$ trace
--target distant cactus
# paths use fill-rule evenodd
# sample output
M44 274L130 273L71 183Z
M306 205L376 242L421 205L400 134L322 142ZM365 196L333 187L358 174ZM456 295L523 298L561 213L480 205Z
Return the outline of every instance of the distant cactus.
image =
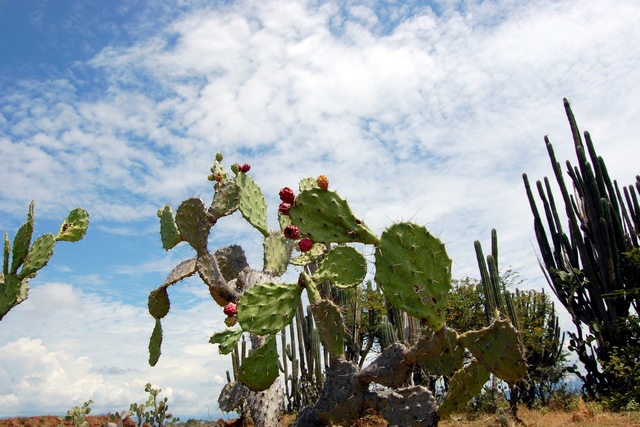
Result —
M83 238L89 225L89 215L84 209L78 208L71 211L60 227L59 231L55 236L49 233L40 236L32 242L32 238L34 227L34 202L32 201L29 207L26 222L17 230L12 247L7 233L5 233L3 270L0 276L0 321L14 307L22 302L27 298L29 289L28 284L29 280L35 278L38 271L46 266L53 254L54 246L57 241L77 242Z
M237 320L240 327L214 334L210 342L219 344L222 353L234 352L234 380L225 387L219 401L226 411L247 404L257 425L276 425L275 413L260 413L254 402L278 402L273 393L280 393L279 372L289 373L288 361L299 360L290 367L306 373L295 381L284 378L292 400L297 399L294 387L303 388L298 379L315 384L320 392L318 398L300 411L296 425L350 424L369 410L377 412L394 425L436 426L439 418L447 416L479 392L491 373L509 381L517 381L527 373L517 331L508 320L498 320L486 328L460 335L445 325L445 307L451 284L451 261L442 242L421 225L405 222L393 224L379 236L354 214L346 201L328 187L328 179L302 179L297 197L289 190L280 192L282 203L278 209L280 232L266 229L266 205L259 187L236 164L234 180L225 171L219 155L211 170L216 192L212 205L237 206L219 200L230 196L222 189L234 181L240 189L238 210L265 238L265 260L262 273L245 268L234 277L223 277L218 260L207 249L208 233L219 218L218 209L205 210L204 203L193 200L184 201L175 218L180 241L188 241L198 256L179 265L159 289L165 288L198 271L218 305L237 303ZM339 293L361 285L368 273L366 259L351 243L373 245L375 257L375 281L387 300L423 324L422 333L409 340L390 345L364 370L345 357L347 338L344 316L334 298L341 298ZM425 386L409 386L415 365L429 372L452 374L451 389L440 406ZM285 272L289 264L302 268L296 283L282 283L275 279ZM176 236L168 207L159 212L167 236ZM254 346L249 354L237 350L243 332L249 333ZM302 239L313 241L313 247L292 258ZM157 361L159 342L155 331L152 337L151 362ZM476 356L470 365L464 367L462 355L465 346ZM372 381L393 388L388 391L368 388ZM309 305L305 316L301 302L305 292ZM152 314L164 314L164 309L149 306ZM282 344L282 357L277 354L277 334ZM162 293L156 290L153 300L164 301ZM386 325L390 338L397 333ZM292 340L286 344L287 329ZM243 391L238 382L250 389ZM170 237L169 244L179 239Z

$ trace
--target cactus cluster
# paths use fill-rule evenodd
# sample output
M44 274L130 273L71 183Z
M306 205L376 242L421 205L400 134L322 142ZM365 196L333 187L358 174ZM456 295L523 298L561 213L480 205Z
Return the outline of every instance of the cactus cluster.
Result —
M32 242L34 227L34 202L32 201L29 207L26 221L17 231L12 245L8 236L5 232L3 269L0 275L0 321L14 307L22 302L27 298L29 289L28 284L29 280L34 278L39 270L46 266L52 256L56 242L61 241L76 242L83 238L89 225L89 215L83 208L73 209L62 223L56 236L50 233L41 235Z
M451 284L451 260L443 243L423 226L407 221L391 225L379 236L354 214L347 201L331 190L326 176L301 180L297 196L288 186L281 190L278 211L280 230L268 230L265 198L251 177L237 165L231 166L236 178L226 172L218 154L210 176L216 190L211 207L207 210L201 201L191 199L182 203L174 220L169 206L159 211L164 248L169 248L181 241L187 241L196 251L197 257L180 264L150 298L150 311L157 321L150 347L152 364L156 362L161 339L160 318L169 309L161 290L198 271L218 305L237 304L234 316L239 325L213 335L210 342L219 344L221 353L234 353L234 380L224 389L220 398L221 406L228 410L280 389L279 370L285 373L285 386L293 388L297 371L288 376L289 364L293 370L304 369L321 387L317 400L301 411L298 425L322 425L354 421L368 409L376 411L394 423L404 424L404 420L413 420L413 425L436 425L439 418L464 405L489 377L490 372L508 381L517 381L526 374L526 365L517 333L509 321L497 321L485 329L460 334L445 326L445 307ZM338 294L362 284L368 272L366 259L353 243L373 245L375 260L375 281L387 300L400 312L406 312L415 332L411 342L390 345L367 368L362 369L345 358L345 323L342 311L330 294ZM246 268L229 277L222 277L219 259L207 251L208 232L221 216L230 214L234 208L265 237L263 271L257 272ZM408 386L414 365L433 373L446 372L459 387L453 387L439 406L426 387ZM291 265L300 269L297 283L283 283L276 279ZM249 334L254 347L249 354L245 353L244 332ZM462 355L467 347L476 358L466 366ZM393 391L385 392L369 387L372 382L392 387ZM302 302L305 291L309 304L305 317ZM277 349L277 336L281 338L282 362ZM322 384L322 367L326 370L326 382ZM263 418L256 425L267 425ZM295 333L305 328L309 333Z

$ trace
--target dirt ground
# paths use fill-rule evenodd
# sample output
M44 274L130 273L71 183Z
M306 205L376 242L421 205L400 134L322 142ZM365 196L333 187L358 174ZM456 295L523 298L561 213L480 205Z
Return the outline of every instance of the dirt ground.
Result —
M611 413L605 412L597 413L587 410L580 410L572 412L558 411L533 411L521 408L518 415L523 423L516 423L511 419L503 427L516 427L520 426L533 427L640 427L640 412L620 413ZM33 417L20 417L4 419L0 419L0 427L60 427L58 426L73 427L73 423L61 421L57 416L37 416ZM439 426L444 427L462 427L471 426L486 427L503 426L498 416L482 415L471 417L459 415L451 417L451 419L440 421ZM249 427L253 424L244 425L238 420L203 421L196 427ZM351 427L386 427L389 425L383 420L374 416L369 416L360 420ZM105 427L110 420L105 416L86 416L90 427ZM290 427L295 419L293 416L285 416L281 421L279 427ZM137 427L133 420L127 420L124 427Z

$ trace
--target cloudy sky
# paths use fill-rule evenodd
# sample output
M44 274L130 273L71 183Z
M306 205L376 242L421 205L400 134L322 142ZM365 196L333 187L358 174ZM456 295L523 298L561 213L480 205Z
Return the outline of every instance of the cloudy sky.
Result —
M218 412L216 400L230 364L207 339L224 328L222 315L202 283L192 280L171 289L173 308L166 320L163 354L156 368L147 365L147 345L153 322L146 309L147 296L180 261L192 255L186 246L166 253L160 246L156 209L195 195L209 201L213 191L206 177L218 150L229 163L249 163L271 206L270 226L276 227L277 192L283 186L295 187L300 178L324 173L370 227L379 232L395 221L409 219L426 225L446 242L454 263L454 277L478 276L472 241L479 240L488 248L491 228L498 229L502 266L518 269L528 289L546 286L537 266L532 220L521 178L523 171L533 180L552 175L542 136L549 135L560 160L575 159L561 99L569 98L581 129L589 130L614 179L627 186L638 173L640 118L640 4L633 1L379 1L263 0L259 1L145 0L0 0L0 229L13 235L25 218L29 201L36 200L36 234L56 231L69 210L82 205L92 216L87 238L77 243L60 243L49 265L32 281L30 297L0 322L0 417L63 412L92 398L94 413L116 412L144 399L144 384L150 382L163 389L176 416L205 418ZM244 246L253 267L261 268L261 235L235 216L220 222L211 234L211 249L235 242Z

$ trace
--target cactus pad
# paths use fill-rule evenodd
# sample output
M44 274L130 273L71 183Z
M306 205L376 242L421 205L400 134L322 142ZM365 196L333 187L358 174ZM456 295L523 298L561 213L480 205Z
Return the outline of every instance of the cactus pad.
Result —
M212 344L219 344L219 354L225 355L231 353L236 347L237 343L242 335L243 330L238 328L228 329L222 332L216 333L211 337L209 342Z
M33 216L34 205L33 200L30 205L27 217L27 221L19 228L15 236L13 244L13 255L11 264L11 268L9 272L15 274L26 258L28 253L33 231L34 223L34 214ZM8 252L7 255L7 260L8 258Z
M280 276L285 273L287 269L292 248L291 240L285 238L281 232L272 232L266 237L263 245L264 249L264 266L263 270L272 274L275 276Z
M455 375L451 378L448 391L442 403L438 409L437 413L440 418L444 418L454 413L463 411L469 400L480 393L484 384L489 380L490 376L486 368L475 359L472 359L468 365L458 370Z
M312 305L312 310L316 325L320 336L320 340L325 348L334 356L340 356L344 355L344 341L345 335L343 319L339 309L332 301L327 300L323 300Z
M186 241L199 253L203 252L207 250L207 244L209 233L211 226L208 221L205 210L204 203L198 198L191 198L182 202L176 213L176 225L183 240Z
M442 242L430 233L425 227L410 223L396 223L384 231L376 248L376 281L381 287L387 300L392 304L419 319L423 319L432 330L437 331L444 327L446 301L451 285L451 261Z
M29 251L23 266L18 276L20 280L31 277L39 270L47 264L53 253L55 242L55 237L51 234L44 234L34 241Z
M237 210L240 206L241 200L241 187L234 181L224 181L216 186L216 191L211 205L208 210L208 213L212 218L214 222L220 218L231 214Z
M279 376L278 357L276 339L272 334L264 343L261 347L255 350L244 360L239 369L238 379L250 389L257 392L268 389Z
M162 328L160 319L155 319L155 326L151 335L149 345L149 362L150 366L155 366L161 354L162 334Z
M87 211L81 208L77 208L72 210L62 224L56 237L56 241L62 241L77 242L83 238L89 226L89 215Z
M355 217L346 201L333 191L314 188L300 192L289 212L292 223L299 227L303 235L316 242L329 242L340 243L359 242L367 244L376 244L379 238L365 225L363 221Z
M319 267L313 275L314 281L319 282L326 280L332 281L335 286L341 288L348 288L357 285L363 281L367 273L366 264L366 260L362 254L352 247L346 246L337 246L326 255Z
M427 372L431 374L450 376L462 366L465 351L464 346L459 343L457 331L445 326L436 333L427 329L424 330L422 335L418 341L409 351L407 356L407 360L412 363L418 363Z
M160 232L162 245L165 250L170 250L182 241L180 234L177 227L171 207L167 204L164 208L158 210L157 215L160 220Z
M262 233L265 237L269 235L269 230L267 222L267 206L262 192L258 186L248 174L244 173L238 173L235 180L241 189L241 197L240 210L244 218L255 228Z
M244 331L262 335L274 334L282 329L292 321L301 298L302 288L296 284L289 284L268 282L255 285L244 292L237 305L238 312L237 317Z
M489 326L477 331L470 331L463 334L459 337L461 343L470 350L474 357L492 373L508 383L516 383L526 375L527 367L524 359L521 341L516 330L507 319L495 321Z
M160 319L164 317L168 314L170 307L170 301L166 287L160 287L150 292L148 299L148 305L149 313L156 319Z

